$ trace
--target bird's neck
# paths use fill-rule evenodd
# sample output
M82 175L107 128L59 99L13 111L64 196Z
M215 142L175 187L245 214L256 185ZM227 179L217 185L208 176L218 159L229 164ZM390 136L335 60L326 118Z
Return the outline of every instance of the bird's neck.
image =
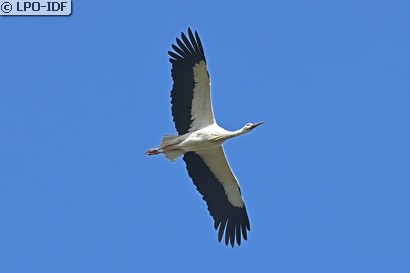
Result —
M249 131L246 131L244 127L240 129L235 131L229 132L228 137L226 138L231 138L239 136L247 133Z

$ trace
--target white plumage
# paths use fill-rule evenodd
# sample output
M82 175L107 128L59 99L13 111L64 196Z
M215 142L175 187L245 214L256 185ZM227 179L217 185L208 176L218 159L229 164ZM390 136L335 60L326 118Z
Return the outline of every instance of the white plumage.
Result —
M224 129L216 124L211 102L210 81L203 47L197 32L193 33L188 29L189 40L185 34L181 32L181 39L176 39L177 45L171 45L176 52L168 51L172 65L173 88L171 92L172 102L172 111L175 125L179 135L165 135L159 148L150 149L145 154L154 155L162 153L171 161L176 161L182 154L187 166L189 175L206 202L209 210L215 221L214 227L218 230L218 240L221 241L225 232L225 243L234 246L235 238L238 245L241 245L241 235L246 240L250 225L244 202L240 190L239 183L232 171L226 158L222 145L226 140L249 132L264 122L248 123L240 129L232 132Z

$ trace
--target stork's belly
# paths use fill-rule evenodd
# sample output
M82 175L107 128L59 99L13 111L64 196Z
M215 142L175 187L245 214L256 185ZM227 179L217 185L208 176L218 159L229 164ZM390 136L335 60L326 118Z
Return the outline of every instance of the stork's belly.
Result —
M186 152L194 151L208 150L221 146L223 142L223 140L213 137L205 136L207 137L201 136L192 136L192 135L189 137L184 141L179 144L178 147Z

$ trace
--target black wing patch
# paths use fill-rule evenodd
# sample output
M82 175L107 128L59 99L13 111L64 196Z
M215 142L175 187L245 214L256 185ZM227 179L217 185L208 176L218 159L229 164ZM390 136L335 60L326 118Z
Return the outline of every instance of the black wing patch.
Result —
M167 53L171 56L170 61L172 65L171 73L173 80L173 87L171 91L172 114L176 129L179 135L182 135L188 132L192 121L191 110L192 108L193 92L195 85L193 70L194 65L202 61L206 61L201 41L197 32L195 30L195 36L192 32L190 28L188 28L188 37L183 33L181 33L182 42L178 37L176 40L177 45L173 44L172 47L175 52L169 51Z
M247 240L247 231L250 231L250 224L245 205L242 207L234 207L229 201L222 184L217 179L206 164L199 155L193 152L187 152L183 157L190 177L191 177L197 189L203 197L207 204L209 212L214 219L214 226L218 231L218 240L220 243L225 231L225 244L230 243L233 248L236 237L237 245L241 245L241 234L244 239Z

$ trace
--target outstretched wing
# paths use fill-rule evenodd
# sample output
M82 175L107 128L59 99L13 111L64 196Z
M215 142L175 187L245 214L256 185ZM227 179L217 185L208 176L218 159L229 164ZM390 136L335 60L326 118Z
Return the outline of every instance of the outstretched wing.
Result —
M211 101L210 88L210 78L207 69L207 65L204 52L201 41L197 32L193 34L190 28L188 28L188 37L183 33L181 33L182 42L178 37L175 44L172 45L173 50L168 52L172 66L171 74L173 79L173 87L171 92L172 114L176 129L180 135L203 128L215 122Z
M239 184L229 165L222 147L219 147L214 149L200 152L189 152L184 155L184 160L186 164L189 175L192 179L197 189L203 197L207 204L209 212L214 219L214 226L218 231L218 240L221 241L225 232L225 244L230 243L233 248L236 237L237 245L241 245L241 235L247 241L247 231L250 231L250 224L246 209L240 190Z

